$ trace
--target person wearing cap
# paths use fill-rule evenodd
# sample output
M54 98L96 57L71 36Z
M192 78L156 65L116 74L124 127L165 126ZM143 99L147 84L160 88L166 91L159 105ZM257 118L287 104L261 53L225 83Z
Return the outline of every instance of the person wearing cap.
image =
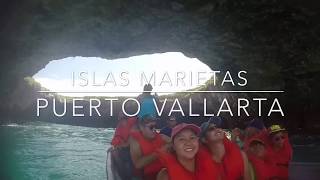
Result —
M249 147L246 153L247 153L250 165L252 165L251 168L253 168L254 172L255 179L262 180L267 180L274 179L278 178L276 173L277 169L267 157L266 149L266 145L264 141L262 139L258 138L252 138L249 143Z
M258 138L264 141L264 142L267 141L267 130L264 125L263 121L260 119L253 119L247 126L245 129L243 137L242 136L243 142L243 148L246 152L249 147L249 143L250 143L252 139L257 138Z
M290 162L292 158L292 152L293 154L292 148L289 141L288 135L286 129L277 124L273 124L275 125L271 125L268 129L268 135L269 133L267 144L267 153L273 164L277 167L278 171L277 175L283 178L284 179L288 179L288 167Z
M213 170L209 169L205 169L205 165L202 164L206 158L210 158L210 156L206 157L197 155L199 148L199 138L200 128L193 124L180 123L172 129L171 139L172 137L172 152L168 152L158 151L159 157L165 168L160 171L157 177L157 180L181 179L186 180L205 179L216 180L215 175Z
M222 119L219 117L211 117L208 122L204 122L201 126L200 139L205 148L200 153L206 153L210 154L210 159L206 162L208 167L212 169L218 169L219 179L225 179L230 180L241 179L250 180L251 178L249 170L248 160L246 154L241 151L239 147L228 139L226 137L225 133L222 128Z
M254 119L251 121L250 122L245 129L245 134L246 138L250 138L258 134L262 131L266 130L266 129L262 120L258 118L256 119Z
M175 116L170 116L167 120L166 122L167 124L168 125L160 130L160 134L164 135L165 136L167 137L165 138L170 138L171 136L173 126L174 128L177 124L177 121Z
M143 172L140 176L145 180L155 180L158 172L161 170L162 166L157 156L156 151L161 148L166 148L165 141L161 137L155 130L156 124L156 119L151 115L147 114L138 119L138 130L130 133L129 144L130 142L130 152L134 167L138 170L140 170Z

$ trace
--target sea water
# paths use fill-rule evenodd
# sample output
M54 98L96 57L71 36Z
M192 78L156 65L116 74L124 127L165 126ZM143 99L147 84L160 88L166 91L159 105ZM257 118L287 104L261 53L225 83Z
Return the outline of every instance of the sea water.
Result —
M0 149L1 157L0 161L1 169L0 179L3 180L42 180L51 179L49 180L62 179L71 180L75 179L79 180L83 179L85 180L106 179L106 151L110 144L114 131L113 129L97 128L92 128L66 125L62 125L40 122L26 123L28 124L18 125L13 124L0 127L1 141Z
M111 139L114 133L114 129L94 128L39 122L32 122L21 125L12 124L0 126L0 180L74 180L72 179L81 180L102 180L106 179L106 160L107 156L106 152L110 145ZM319 157L320 147L319 138L313 137L307 138L302 138L299 136L294 138L295 139L293 162L320 162L320 155Z

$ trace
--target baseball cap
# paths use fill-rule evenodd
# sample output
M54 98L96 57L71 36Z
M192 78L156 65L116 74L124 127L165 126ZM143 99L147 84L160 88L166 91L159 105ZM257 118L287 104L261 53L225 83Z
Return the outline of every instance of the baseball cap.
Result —
M247 126L247 129L249 127L253 127L257 129L261 130L265 128L263 121L260 119L253 119L252 122L251 120Z
M172 130L171 137L172 139L179 133L183 130L185 129L189 129L195 132L197 136L198 134L199 136L200 130L200 129L197 125L184 123L183 123L176 125Z
M222 119L221 117L217 117L213 116L214 117L210 117L208 121L201 124L200 128L201 130L200 137L204 137L204 136L207 131L209 127L209 125L212 125L218 128L221 128L222 126Z

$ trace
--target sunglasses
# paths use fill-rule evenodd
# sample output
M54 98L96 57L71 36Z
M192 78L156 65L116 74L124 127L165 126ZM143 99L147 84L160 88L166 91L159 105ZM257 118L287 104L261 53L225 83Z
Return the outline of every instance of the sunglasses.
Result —
M278 142L278 141L286 139L285 138L285 136L278 136L280 137L275 137L274 140Z

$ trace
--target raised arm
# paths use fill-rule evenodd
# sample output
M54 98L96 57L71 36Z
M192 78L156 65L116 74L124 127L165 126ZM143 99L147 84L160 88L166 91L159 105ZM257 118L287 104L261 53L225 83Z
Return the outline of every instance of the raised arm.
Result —
M154 153L153 153L149 155L143 156L142 152L141 151L140 146L136 140L130 137L129 139L130 147L130 152L133 163L136 169L142 169L147 165L151 163L155 160L157 159L157 155Z
M241 153L243 158L244 164L244 172L243 179L246 180L253 180L250 172L249 164L247 156L242 150Z

